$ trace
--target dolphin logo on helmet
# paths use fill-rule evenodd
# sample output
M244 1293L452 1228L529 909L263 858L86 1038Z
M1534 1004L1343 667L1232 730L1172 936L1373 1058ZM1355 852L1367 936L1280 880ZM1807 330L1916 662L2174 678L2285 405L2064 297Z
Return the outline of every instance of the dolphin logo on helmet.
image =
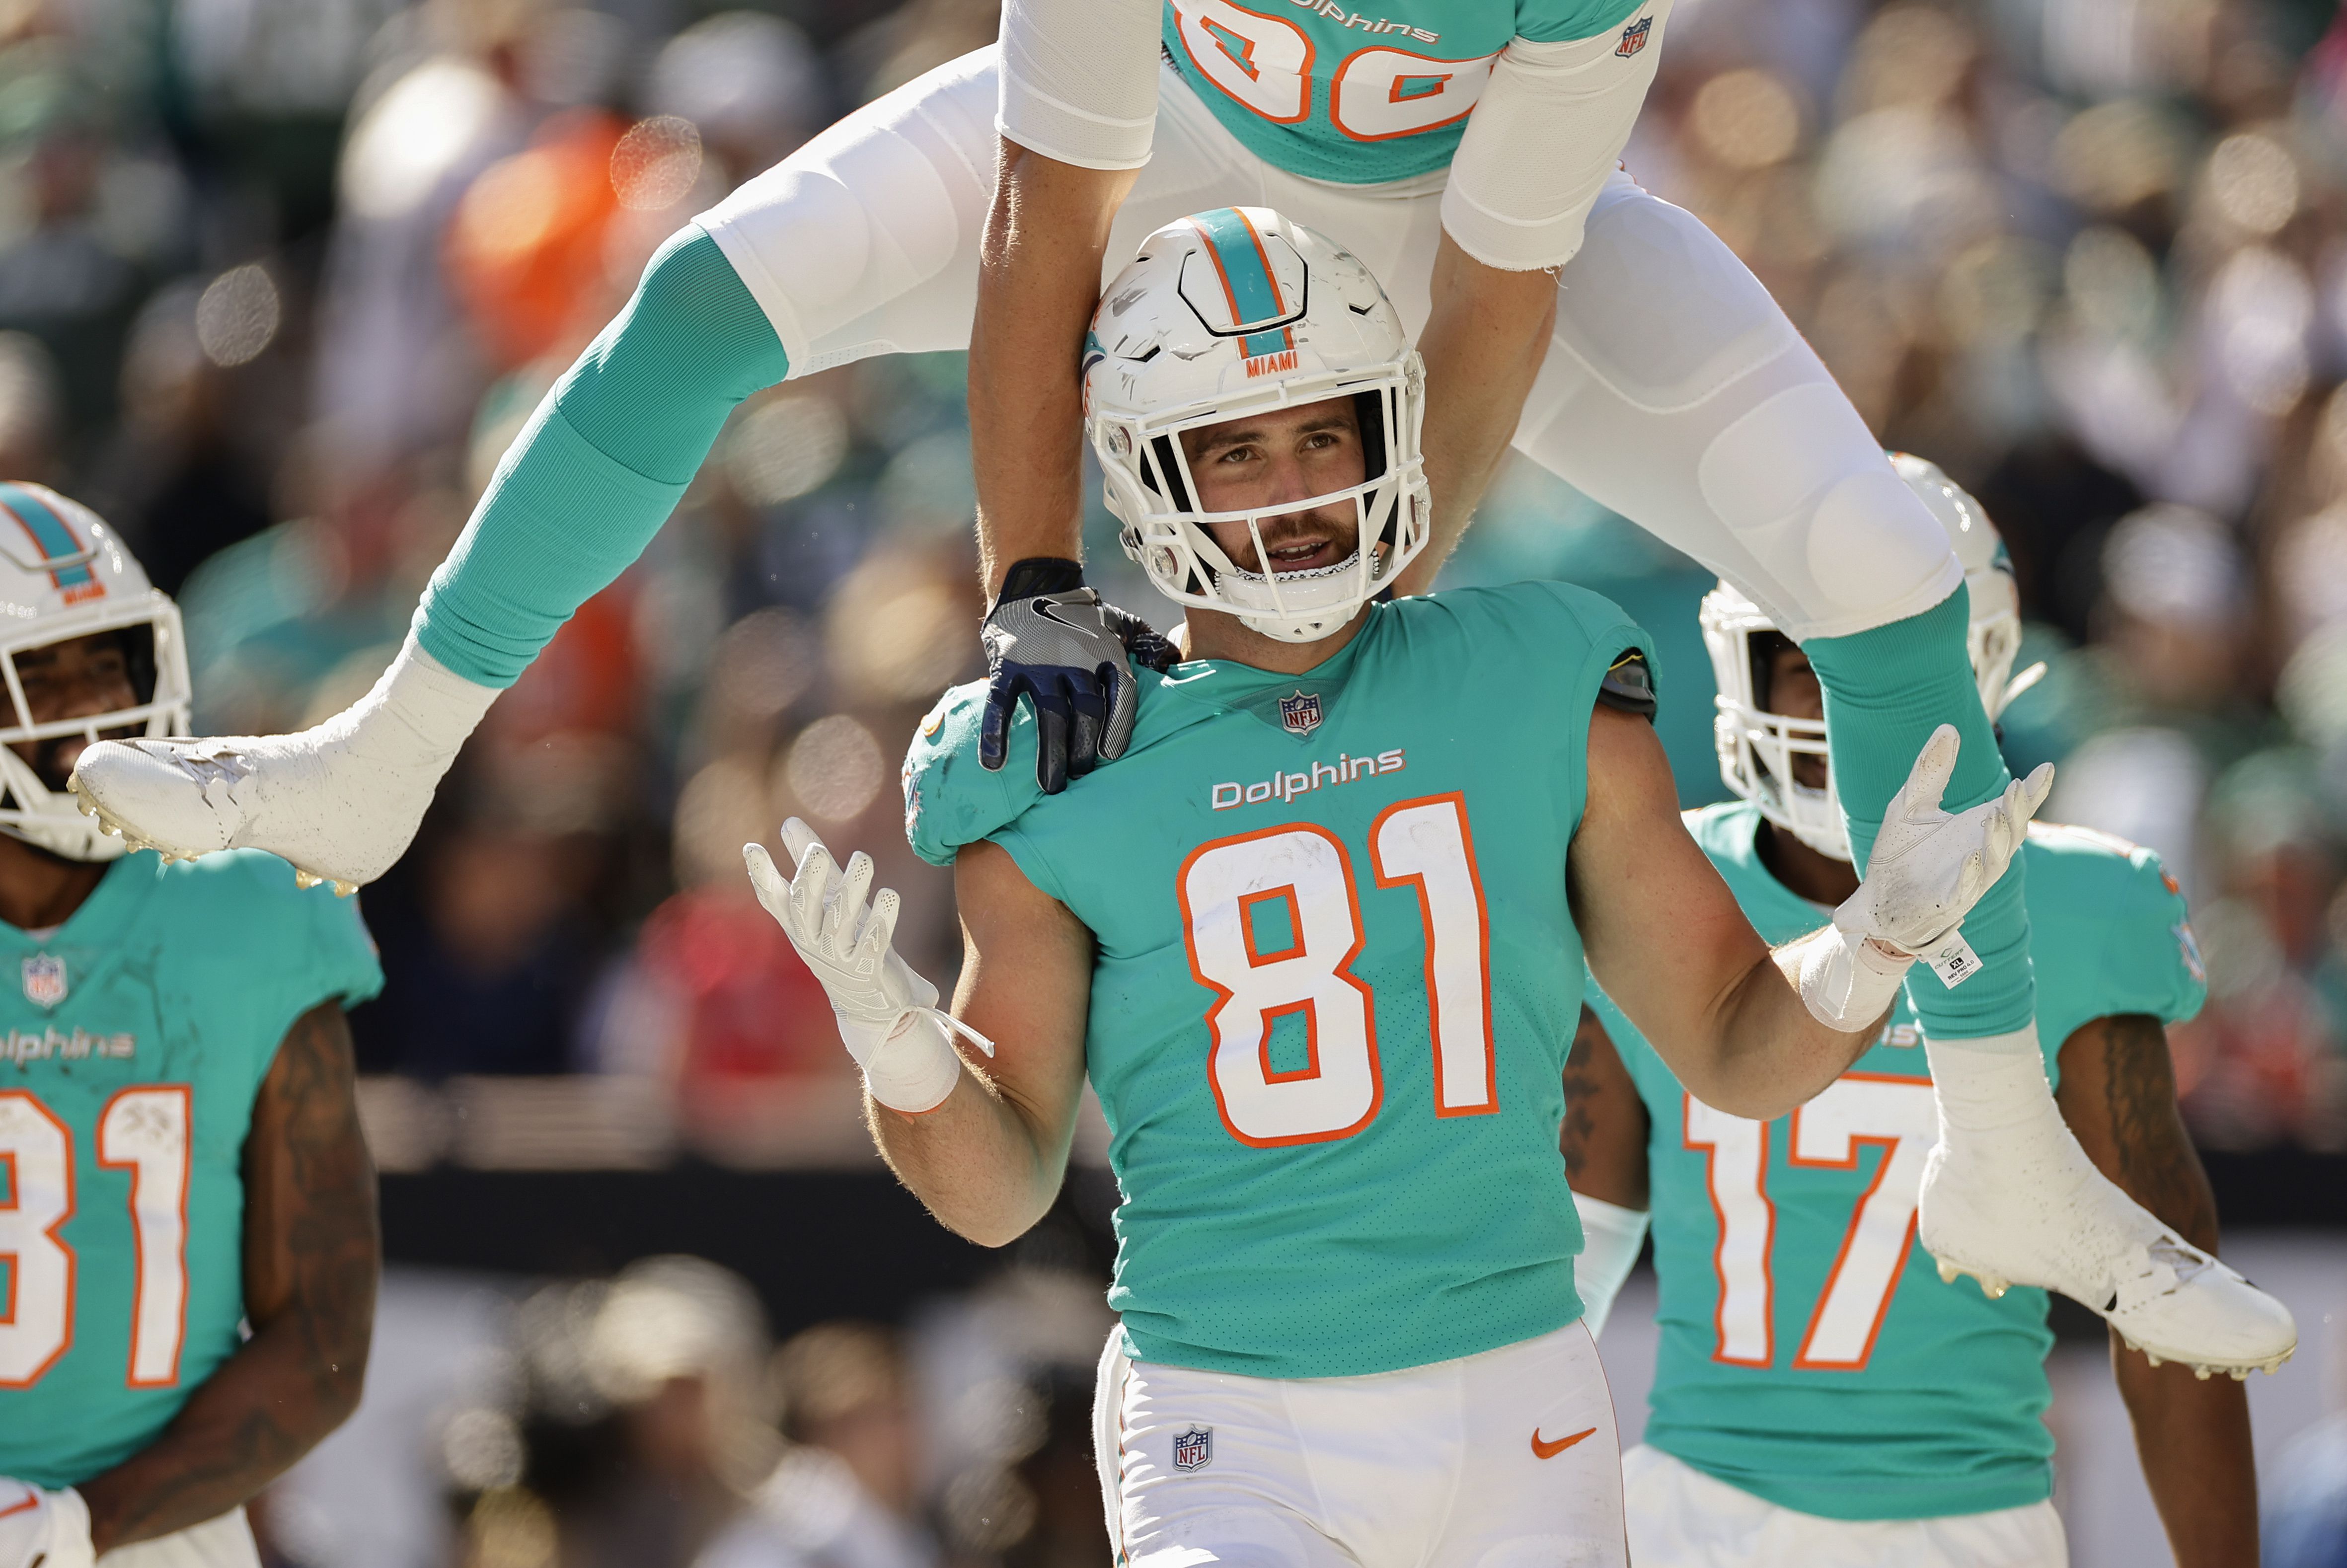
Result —
M1087 433L1104 472L1105 504L1122 525L1121 543L1161 592L1183 606L1231 612L1259 633L1287 642L1313 642L1339 630L1424 547L1431 532L1431 505L1422 470L1423 369L1384 292L1364 264L1328 239L1267 209L1246 207L1199 212L1155 231L1104 292L1086 343L1081 369ZM1349 395L1358 399L1366 468L1363 482L1338 491L1247 510L1201 511L1180 436L1271 406L1307 405ZM1244 522L1261 559L1265 520L1348 500L1356 509L1360 548L1343 562L1306 571L1254 573L1239 569L1204 528L1207 523Z

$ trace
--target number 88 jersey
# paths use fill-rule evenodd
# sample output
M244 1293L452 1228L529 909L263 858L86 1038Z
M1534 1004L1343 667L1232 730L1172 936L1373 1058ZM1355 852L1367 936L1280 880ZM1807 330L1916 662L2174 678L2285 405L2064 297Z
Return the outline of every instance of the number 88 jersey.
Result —
M118 858L70 920L43 938L0 924L0 1475L53 1488L84 1481L147 1446L237 1345L242 1317L242 1155L254 1100L286 1031L302 1013L326 1000L362 1001L381 988L381 970L354 902L296 888L283 861L241 851L163 867L150 852Z
M1579 40L1620 27L1614 53L1623 63L1659 42L1659 10L1642 0L1397 0L1381 7L1366 0L1289 0L1283 5L1258 0L1166 0L1161 26L1164 53L1218 120L1257 158L1288 172L1342 184L1375 183L1426 175L1449 166L1499 55L1517 36L1545 44Z
M907 763L908 827L917 850L943 865L959 845L989 837L1098 938L1086 1048L1122 1193L1114 1289L1133 1358L1269 1378L1340 1377L1427 1364L1534 1337L1579 1317L1571 1268L1582 1241L1558 1153L1562 1065L1578 1019L1583 970L1566 896L1566 854L1583 812L1589 715L1611 664L1648 641L1614 605L1574 588L1536 583L1374 605L1353 641L1303 678L1197 661L1143 682L1131 752L1048 798L1034 789L1031 718L1022 711L999 774L977 766L974 740L983 686L957 689L930 718Z
M2042 1361L2051 1344L2045 1292L2018 1286L1993 1302L1968 1280L1947 1286L1913 1236L1923 1159L1937 1135L1932 1093L1921 1039L1903 995L1882 1036L1842 1078L1789 1116L1766 1123L1721 1114L1687 1095L1629 1021L1593 985L1590 998L1650 1112L1649 1160L1661 1336L1645 1440L1698 1470L1789 1510L1843 1520L1933 1518L2034 1505L2051 1493L2053 1438L2041 1419L2050 1396ZM2150 852L2083 829L2033 824L2024 850L2041 1046L2058 1082L2058 1049L2071 1032L2097 1018L2134 1014L2176 1022L2198 1012L2205 989L2181 895ZM1689 825L1761 936L1776 944L1816 927L1825 915L1776 881L1758 856L1758 812L1741 801L1688 814Z

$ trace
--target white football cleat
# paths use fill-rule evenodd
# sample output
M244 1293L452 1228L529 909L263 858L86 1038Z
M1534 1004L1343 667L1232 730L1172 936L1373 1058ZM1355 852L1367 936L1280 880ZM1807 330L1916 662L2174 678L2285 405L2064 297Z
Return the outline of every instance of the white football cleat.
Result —
M2062 1292L2101 1316L2155 1366L2168 1360L2192 1365L2201 1378L2221 1370L2240 1378L2259 1367L2271 1373L2294 1351L2298 1335L2289 1309L2223 1263L2180 1237L2097 1171L2047 1097L2045 1114L1988 1132L1952 1129L1944 1114L1922 1178L1918 1235L1947 1282L1969 1273L1992 1299L2017 1283Z
M84 751L68 783L83 810L135 848L154 848L168 861L235 848L259 848L288 860L302 887L330 881L343 897L382 876L405 850L459 747L498 692L461 679L430 659L411 639L374 688L351 708L306 732L284 736L101 742Z

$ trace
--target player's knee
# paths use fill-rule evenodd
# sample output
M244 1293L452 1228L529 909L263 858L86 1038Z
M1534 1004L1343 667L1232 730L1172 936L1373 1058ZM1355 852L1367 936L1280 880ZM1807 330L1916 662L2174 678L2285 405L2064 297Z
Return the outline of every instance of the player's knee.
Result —
M1767 596L1799 622L1784 629L1797 639L1860 630L1926 608L1916 599L1943 579L1960 578L1945 533L1919 497L1901 480L1856 413L1829 380L1788 387L1751 407L1720 430L1697 460L1698 480L1708 506L1757 560Z

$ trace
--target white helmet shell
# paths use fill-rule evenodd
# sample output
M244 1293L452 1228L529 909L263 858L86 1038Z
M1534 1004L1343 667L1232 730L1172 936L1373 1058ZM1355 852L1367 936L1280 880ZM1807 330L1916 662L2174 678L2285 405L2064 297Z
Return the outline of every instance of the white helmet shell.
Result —
M1831 773L1824 723L1768 712L1758 701L1751 639L1778 630L1747 596L1723 580L1703 600L1697 615L1718 688L1714 732L1723 780L1733 794L1755 804L1766 819L1791 832L1806 845L1836 859L1850 860L1851 853ZM1979 502L1927 459L1892 453L1892 466L1940 521L1964 569L1969 601L1968 651L1983 708L1992 722L2045 671L2042 664L2008 680L2022 638L2017 593L2004 545ZM1795 782L1795 762L1807 755L1825 761L1824 787L1816 789Z
M79 812L70 793L51 790L15 747L77 734L93 743L103 737L185 735L190 727L190 681L179 614L171 599L156 589L115 532L87 507L35 484L0 483L0 682L5 682L5 709L0 711L0 831L73 860L105 862L124 854L127 845ZM17 667L19 657L33 650L108 631L127 633L135 701L126 708L35 723Z
M1082 372L1087 432L1105 474L1105 504L1122 524L1122 543L1159 589L1183 607L1228 611L1262 634L1293 643L1317 641L1339 630L1425 546L1432 517L1419 445L1423 412L1423 370L1380 286L1358 260L1329 240L1265 208L1225 208L1187 217L1154 231L1105 292L1085 345ZM1180 436L1269 407L1308 405L1348 395L1360 399L1365 480L1347 488L1253 510L1201 510ZM1244 522L1261 559L1264 520L1349 501L1356 509L1360 548L1337 566L1290 573L1242 571L1214 542L1206 524Z

